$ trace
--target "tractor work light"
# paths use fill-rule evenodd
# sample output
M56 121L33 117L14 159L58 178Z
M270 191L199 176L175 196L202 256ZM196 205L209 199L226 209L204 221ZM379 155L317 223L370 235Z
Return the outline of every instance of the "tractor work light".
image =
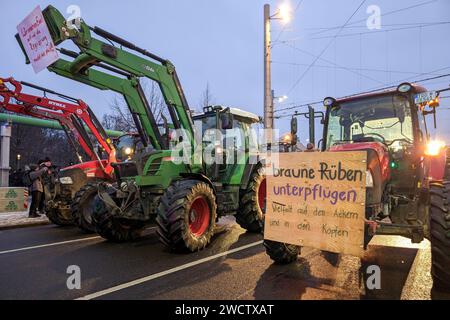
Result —
M337 100L331 97L326 97L328 98L325 98L323 103L325 107L331 107L336 101Z
M406 93L410 91L413 87L410 83L404 83L400 84L397 88L397 91L401 93Z
M443 148L445 147L445 143L443 141L435 140L431 140L433 141L429 141L426 146L425 153L426 156L438 156Z

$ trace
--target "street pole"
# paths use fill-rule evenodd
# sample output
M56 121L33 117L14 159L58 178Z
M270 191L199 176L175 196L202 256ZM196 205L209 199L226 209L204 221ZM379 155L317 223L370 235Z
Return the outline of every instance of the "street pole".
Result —
M9 187L9 179L10 165L9 161L10 153L11 123L5 123L1 125L0 132L1 147L0 154L0 187Z
M264 128L270 130L266 133L268 133L268 141L271 142L272 138L273 120L273 101L271 85L271 48L270 25L270 5L265 3L264 8Z

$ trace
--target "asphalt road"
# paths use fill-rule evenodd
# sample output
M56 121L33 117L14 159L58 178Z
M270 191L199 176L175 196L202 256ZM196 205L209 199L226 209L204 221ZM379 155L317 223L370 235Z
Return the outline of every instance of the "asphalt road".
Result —
M122 244L110 243L95 235L84 235L75 228L63 228L52 225L0 231L0 299L228 299L438 299L450 299L450 295L433 291L430 270L429 243L425 242L419 245L412 245L408 240L397 237L376 237L362 259L351 256L340 256L324 254L317 250L304 248L298 262L287 266L274 265L265 253L260 235L246 233L232 221L223 221L221 229L207 249L193 254L170 254L158 241L155 228L148 228L143 237L135 242ZM369 265L379 265L381 272L381 289L369 290L364 286L367 276L366 270ZM70 265L79 266L81 271L81 289L69 290L65 282L69 276L66 272Z

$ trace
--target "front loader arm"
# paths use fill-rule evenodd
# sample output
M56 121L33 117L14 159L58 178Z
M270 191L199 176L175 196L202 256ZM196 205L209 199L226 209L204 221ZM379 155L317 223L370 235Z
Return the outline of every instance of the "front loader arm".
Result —
M132 44L97 27L91 28L82 20L78 28L70 28L61 13L52 6L48 6L43 12L44 17L56 46L67 40L72 40L81 52L71 62L62 60L57 61L54 65L50 66L49 70L69 78L80 81L103 90L107 88L120 93L124 95L129 105L131 113L139 117L142 127L154 147L159 149L164 146L164 142L161 138L154 116L151 112L138 82L126 88L118 88L114 85L110 85L109 81L123 79L104 73L98 73L91 66L106 65L109 69L114 68L121 74L126 73L132 81L141 77L146 77L158 83L172 119L175 129L184 129L187 134L193 137L193 124L189 108L174 67L170 62ZM106 39L111 43L104 42L92 37L92 32ZM146 57L146 58L122 49L124 47L139 53ZM112 41L120 44L120 48L112 45ZM141 103L130 100L140 99ZM131 91L135 91L134 95Z
M109 159L107 166L103 168L106 173L111 175L113 170L110 163L115 162L115 151L110 139L87 104L82 101L62 95L47 89L23 82L22 83L11 78L5 79L0 79L0 95L4 99L0 104L5 110L12 112L42 119L49 119L58 121L65 131L69 130L73 135L78 143L92 160L101 162L87 133L86 128L91 132L108 155ZM22 92L22 84L51 93L65 97L77 103L75 104L57 100L50 99L46 96L38 96L27 94ZM81 158L75 145L69 134L69 139L71 143L75 148L78 158ZM5 84L10 83L14 90L10 90ZM18 104L10 103L13 98Z
M153 127L153 124L148 116L147 108L145 107L137 89L136 89L139 85L137 79L128 79L120 78L98 70L91 69L83 73L78 73L74 74L70 70L71 63L63 59L60 59L50 66L49 70L63 77L89 85L101 90L110 90L123 95L124 98L133 116L139 118L140 122L137 122L137 128L141 136L144 137L144 146L149 143L148 138L153 146L158 149L162 148L160 141L155 135L147 135L143 133L145 131L158 129L147 129Z

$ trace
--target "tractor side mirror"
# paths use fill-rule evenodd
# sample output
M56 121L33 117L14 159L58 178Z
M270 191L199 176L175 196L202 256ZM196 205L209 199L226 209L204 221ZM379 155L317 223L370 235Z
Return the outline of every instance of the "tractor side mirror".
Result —
M233 129L233 115L229 112L224 112L226 113L222 113L220 117L221 119L221 126L222 130L228 130Z

